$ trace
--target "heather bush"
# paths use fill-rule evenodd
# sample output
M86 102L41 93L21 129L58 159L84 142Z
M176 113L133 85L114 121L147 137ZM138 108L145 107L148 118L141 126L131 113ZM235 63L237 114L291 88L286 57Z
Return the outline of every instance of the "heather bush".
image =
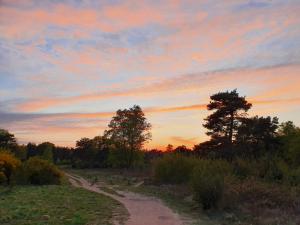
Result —
M5 183L8 185L10 185L12 180L16 173L16 172L21 165L21 162L10 153L5 151L0 151L0 183Z
M54 165L49 162L49 161L45 160L35 157L33 157L24 163L23 168L25 179L27 183L37 185L58 184L60 184L63 175L61 171Z
M203 209L208 209L219 206L218 204L222 198L223 191L224 187L224 174L227 171L222 171L222 167L225 167L225 163L223 164L219 163L214 163L209 160L201 160L201 162L194 168L191 179L191 185L194 192L194 198L198 203L202 205Z

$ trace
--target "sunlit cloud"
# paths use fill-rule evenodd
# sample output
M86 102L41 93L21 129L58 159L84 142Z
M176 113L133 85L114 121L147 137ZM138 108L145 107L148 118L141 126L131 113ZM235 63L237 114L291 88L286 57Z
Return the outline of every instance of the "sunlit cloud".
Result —
M256 69L239 69L215 71L193 74L182 75L167 79L162 79L143 86L125 90L118 90L120 89L104 92L87 94L78 96L64 97L49 99L45 98L28 101L16 106L16 110L27 111L27 112L36 111L47 108L63 105L75 104L79 102L90 101L97 101L105 99L115 98L119 97L142 96L166 92L170 93L175 92L184 92L184 93L202 90L200 91L208 90L217 84L222 89L230 84L230 86L237 87L241 86L241 81L251 81L253 85L260 85L261 81L266 82L271 86L280 83L281 85L281 91L276 88L276 90L268 88L269 96L265 94L261 97L270 97L270 92L274 92L278 95L283 94L287 94L291 91L298 89L300 80L299 74L300 72L300 65L291 65L287 65L272 67L268 67ZM290 77L287 81L286 77Z
M59 144L74 145L75 140L83 136L91 137L102 133L116 110L138 104L142 106L153 127L153 139L147 147L164 146L172 142L176 145L184 144L191 146L195 143L205 140L205 130L200 125L207 114L206 105L209 101L209 96L219 91L236 89L254 104L251 114L274 115L300 123L296 115L299 103L300 65L300 4L296 1L198 1L105 1L15 1L1 0L0 5L0 125L16 133L19 140L25 143L31 140L37 142L49 140Z

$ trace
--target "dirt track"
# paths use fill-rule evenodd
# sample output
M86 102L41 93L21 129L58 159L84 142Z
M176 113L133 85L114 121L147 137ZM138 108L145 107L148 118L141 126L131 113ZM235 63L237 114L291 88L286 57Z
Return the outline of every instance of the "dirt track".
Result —
M178 225L182 225L183 222L179 215L175 213L167 207L158 199L131 192L121 192L122 197L108 193L103 191L95 185L91 185L88 181L81 177L73 176L68 174L69 179L72 184L77 187L81 187L90 191L96 192L110 197L120 202L125 206L129 213L129 219L126 223L126 225Z

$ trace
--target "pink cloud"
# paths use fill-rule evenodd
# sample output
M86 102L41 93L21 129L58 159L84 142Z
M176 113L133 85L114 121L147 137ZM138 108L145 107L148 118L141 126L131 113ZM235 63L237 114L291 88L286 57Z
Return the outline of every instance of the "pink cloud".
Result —
M230 84L231 87L238 87L241 85L240 81L248 81L256 84L264 90L272 91L276 93L273 88L274 85L279 84L284 85L285 82L287 86L285 92L277 90L277 95L287 94L291 91L299 88L300 79L298 75L300 71L300 65L289 65L285 66L256 69L246 69L222 71L179 76L174 78L166 79L162 79L156 82L125 90L113 90L100 93L93 93L70 97L52 98L43 98L25 102L16 106L16 110L19 110L27 112L32 112L61 105L70 105L82 102L91 101L98 101L104 99L129 96L133 97L137 96L141 97L155 95L160 93L169 92L184 94L202 90L201 91L202 93L207 92L211 94L209 90L214 86L218 85L220 91ZM264 85L261 86L262 82L265 84L269 84L269 88L266 89ZM289 79L284 78L288 75ZM261 96L267 95L262 93Z

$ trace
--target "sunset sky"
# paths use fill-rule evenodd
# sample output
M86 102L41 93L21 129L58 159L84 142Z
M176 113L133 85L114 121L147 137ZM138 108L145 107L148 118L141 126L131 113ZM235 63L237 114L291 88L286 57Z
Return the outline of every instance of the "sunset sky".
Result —
M142 1L121 1L117 0L103 1L76 0L60 1L28 1L0 0L0 127L14 133L20 143L50 141L58 145L75 146L75 141L83 137L93 137L102 133L116 110L130 107L137 103L143 108L149 121L153 126L152 130L153 138L145 147L150 148L164 148L167 144L192 146L207 139L202 123L208 113L205 106L209 101L209 96L217 92L235 89L255 105L250 111L250 115L279 116L280 122L291 120L300 126L300 0L290 0L228 0Z

